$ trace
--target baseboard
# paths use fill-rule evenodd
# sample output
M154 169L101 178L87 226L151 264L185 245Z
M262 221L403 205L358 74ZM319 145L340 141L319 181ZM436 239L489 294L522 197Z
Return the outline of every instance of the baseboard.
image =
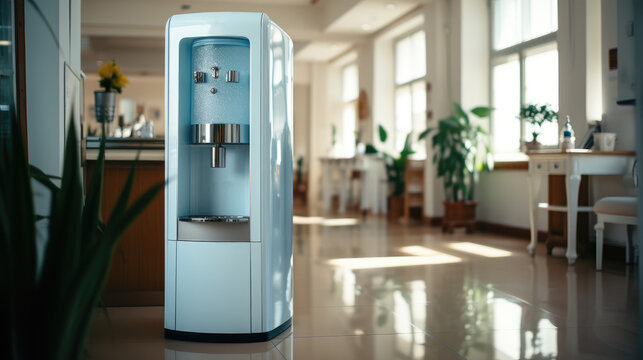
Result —
M531 233L530 229L526 228L517 227L489 222L481 221L476 222L476 229L480 231L485 232L505 235L529 240L531 237ZM538 242L545 242L548 235L546 231L538 231Z
M423 218L423 222L425 225L434 226L440 226L442 221L442 217L432 217L424 216Z
M530 239L530 230L526 228L515 227L502 224L492 223L493 222L478 221L476 224L476 230L483 232L495 233L525 239ZM441 226L442 217L432 217L424 216L423 221L425 225L434 226ZM538 242L545 242L548 233L544 231L538 231Z

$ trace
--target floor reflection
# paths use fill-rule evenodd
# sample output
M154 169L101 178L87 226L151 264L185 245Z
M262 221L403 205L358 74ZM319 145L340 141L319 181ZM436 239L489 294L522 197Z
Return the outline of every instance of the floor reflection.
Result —
M190 359L551 359L637 359L638 310L635 270L617 262L605 261L603 273L596 273L591 259L580 259L575 267L568 267L565 258L548 257L542 252L532 258L524 252L525 241L483 234L465 235L443 235L435 228L391 226L384 220L366 219L349 226L323 226L324 218L303 218L304 225L294 225L294 313L293 326L269 342L252 344L198 344L163 339L163 308L109 308L110 324L100 314L96 316L88 342L88 351L92 359L139 359L143 358Z

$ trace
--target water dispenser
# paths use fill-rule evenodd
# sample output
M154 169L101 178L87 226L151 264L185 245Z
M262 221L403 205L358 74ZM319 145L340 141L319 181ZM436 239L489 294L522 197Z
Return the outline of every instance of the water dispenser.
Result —
M166 143L165 162L167 181L165 199L166 254L165 265L165 333L167 337L188 340L225 342L266 341L289 327L292 316L292 40L263 13L195 13L171 16L166 25Z

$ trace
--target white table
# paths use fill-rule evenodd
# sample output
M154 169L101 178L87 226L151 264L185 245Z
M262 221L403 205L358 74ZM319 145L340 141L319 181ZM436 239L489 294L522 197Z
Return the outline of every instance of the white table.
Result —
M613 175L626 174L631 171L635 153L631 151L613 151L611 152L575 149L563 152L559 150L553 151L543 151L528 153L529 159L528 182L529 211L531 234L531 238L527 249L533 257L537 244L537 209L543 209L551 211L567 212L567 245L566 256L570 265L574 264L577 257L576 243L577 216L579 211L592 212L594 206L578 206L579 186L582 175ZM536 199L538 193L537 182L533 180L538 176L546 176L552 174L565 175L567 206L550 205L546 203L538 203Z
M359 201L361 210L370 210L374 213L386 213L386 198L387 192L386 171L384 163L384 158L375 154L359 155L349 158L327 157L321 158L323 178L322 190L324 207L324 212L329 213L331 209L331 199L334 194L339 194L339 213L344 215L347 202L351 201L353 193L351 174L355 171L361 172L360 181L360 186Z

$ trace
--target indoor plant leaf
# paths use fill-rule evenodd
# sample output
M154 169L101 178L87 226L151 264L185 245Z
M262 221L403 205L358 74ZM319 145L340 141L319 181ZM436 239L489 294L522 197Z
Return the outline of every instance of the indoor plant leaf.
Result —
M383 126L381 125L379 125L378 128L379 134L379 138L382 143L386 142L387 138L387 132Z
M471 110L471 113L475 114L477 117L482 118L488 117L490 116L493 109L494 108L488 107L487 107L480 106L476 107Z

